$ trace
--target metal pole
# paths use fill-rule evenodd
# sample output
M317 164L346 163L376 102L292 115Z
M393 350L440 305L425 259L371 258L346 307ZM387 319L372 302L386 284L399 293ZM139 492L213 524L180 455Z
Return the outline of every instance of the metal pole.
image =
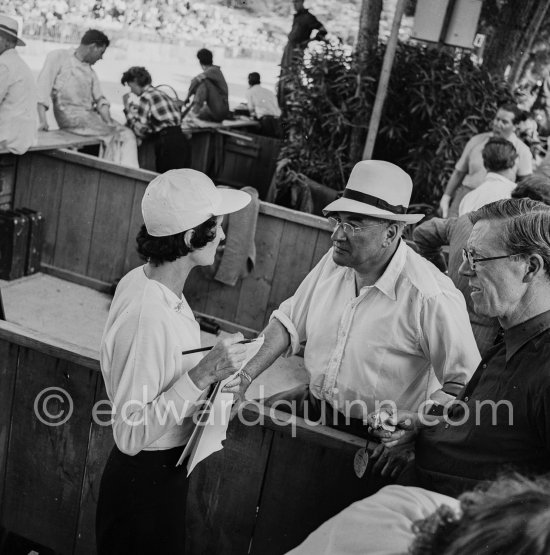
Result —
M393 21L391 33L386 48L375 101L370 120L368 134L362 156L362 160L371 159L374 148L387 91L390 76L398 41L398 35L401 22L407 0L398 0Z

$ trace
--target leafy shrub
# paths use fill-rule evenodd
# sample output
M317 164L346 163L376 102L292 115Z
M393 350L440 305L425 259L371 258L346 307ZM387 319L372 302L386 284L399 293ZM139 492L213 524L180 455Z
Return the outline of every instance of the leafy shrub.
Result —
M407 170L415 182L412 202L436 203L466 142L473 135L488 129L498 104L511 99L506 84L474 64L467 55L457 56L452 52L431 46L402 42L397 50L373 158L391 161ZM282 115L287 137L280 158L277 187L280 192L290 187L296 174L303 174L324 185L339 190L343 189L353 165L359 160L366 135L385 47L380 47L366 76L365 68L361 73L355 57L338 45L324 44L309 54L300 70L292 72L286 85L288 89L287 104Z

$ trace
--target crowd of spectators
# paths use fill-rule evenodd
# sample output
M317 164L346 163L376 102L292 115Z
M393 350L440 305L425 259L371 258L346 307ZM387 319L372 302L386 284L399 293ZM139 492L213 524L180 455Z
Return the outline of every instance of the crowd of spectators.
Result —
M285 34L267 25L259 18L253 18L236 10L220 6L196 2L169 0L154 0L147 2L141 0L0 0L0 11L22 18L23 34L69 43L73 35L78 38L87 27L101 28L113 32L120 31L122 37L125 32L137 32L158 40L183 42L193 45L204 42L207 36L209 46L229 48L232 56L238 56L252 52L271 52L280 55L286 40Z

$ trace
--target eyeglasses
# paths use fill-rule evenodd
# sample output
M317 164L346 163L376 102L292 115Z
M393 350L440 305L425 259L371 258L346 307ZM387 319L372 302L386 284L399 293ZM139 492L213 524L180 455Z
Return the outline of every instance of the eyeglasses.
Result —
M351 235L352 236L361 231L364 230L381 225L385 222L374 223L367 226L359 227L361 226L354 226L347 222L342 222L339 218L331 217L327 218L329 224L335 232L340 225L347 236Z
M492 257L478 258L474 258L473 254L463 247L462 252L463 261L465 262L467 261L472 271L476 271L476 263L488 261L493 260L508 258L519 255L521 253L510 254Z

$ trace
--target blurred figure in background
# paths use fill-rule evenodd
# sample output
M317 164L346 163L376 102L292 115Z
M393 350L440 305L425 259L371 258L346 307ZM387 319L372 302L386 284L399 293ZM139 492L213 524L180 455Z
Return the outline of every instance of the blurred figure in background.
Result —
M0 15L0 149L5 149L14 154L23 154L36 141L37 121L35 108L37 100L37 94L36 85L30 69L15 50L15 46L25 46L24 42L18 38L18 24L16 20L4 15Z
M82 37L81 42L77 49L55 50L49 53L38 77L38 102L37 106L40 123L39 129L47 131L49 127L46 114L52 102L56 121L60 128L79 135L96 136L101 139L103 145L102 158L138 168L136 137L132 131L118 122L112 119L108 102L102 91L98 78L92 67L95 63L101 59L110 42L107 36L101 31L90 29Z
M145 167L149 169L162 173L172 169L189 167L190 159L190 143L181 131L181 111L176 101L163 91L152 86L152 77L145 67L132 66L122 75L121 83L128 86L133 94L139 98L136 108L132 109L128 101L129 93L123 95L127 124L142 142L140 150L150 147L154 148L155 158L155 167Z
M441 217L456 216L458 213L458 208L463 197L477 187L484 181L487 172L483 164L482 153L483 148L491 137L501 137L511 142L514 146L518 154L518 161L517 170L514 176L514 181L531 174L533 170L533 159L530 149L515 135L515 127L520 118L521 111L515 104L510 103L499 106L492 125L492 131L478 134L471 138L466 145L446 186L445 192L440 201Z
M219 66L213 65L213 53L209 50L204 48L197 51L197 57L204 72L194 77L191 82L185 103L190 103L193 96L191 114L199 119L210 121L221 122L229 116L228 86Z
M278 105L275 94L261 85L260 73L253 72L248 75L249 88L247 91L247 104L251 116L257 118L260 123L260 134L276 138L282 138L283 135L280 120L281 111Z
M295 11L291 30L288 36L288 42L285 47L281 63L281 69L278 87L278 101L281 108L284 104L287 91L285 81L289 72L294 64L301 64L305 49L311 40L323 40L328 32L320 21L304 7L304 0L292 0ZM312 39L311 34L313 30L317 30L316 34Z

